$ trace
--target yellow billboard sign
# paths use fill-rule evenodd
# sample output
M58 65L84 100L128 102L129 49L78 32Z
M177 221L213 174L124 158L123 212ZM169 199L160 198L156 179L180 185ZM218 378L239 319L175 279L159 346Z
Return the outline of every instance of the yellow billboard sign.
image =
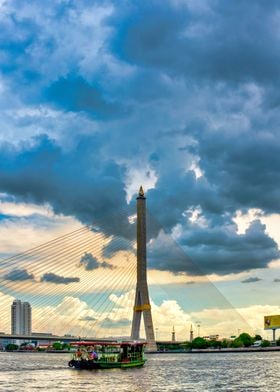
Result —
M280 315L272 315L270 316L265 316L264 319L264 329L275 329L280 328Z

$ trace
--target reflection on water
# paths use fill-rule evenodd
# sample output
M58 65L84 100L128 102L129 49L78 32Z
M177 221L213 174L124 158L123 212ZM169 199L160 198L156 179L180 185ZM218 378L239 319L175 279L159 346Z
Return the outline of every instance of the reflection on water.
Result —
M0 353L0 391L73 391L127 391L131 392L166 391L194 391L198 392L215 391L275 391L280 391L280 379L279 375L280 363L280 352L265 352L267 353L201 354L166 354L148 355L148 362L144 368L136 369L123 369L88 371L68 368L69 354L19 353Z

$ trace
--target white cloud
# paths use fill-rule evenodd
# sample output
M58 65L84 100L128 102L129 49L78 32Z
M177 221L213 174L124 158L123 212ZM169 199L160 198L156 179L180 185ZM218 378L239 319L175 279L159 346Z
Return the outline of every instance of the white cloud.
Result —
M32 307L32 330L38 332L51 332L54 334L63 335L67 333L76 334L78 337L82 332L85 334L92 332L89 323L85 328L85 323L80 320L87 316L89 317L96 318L97 314L91 309L88 306L85 302L75 297L66 296L61 303L56 306L38 307L40 308Z
M203 214L202 210L200 206L196 207L192 207L187 210L182 214L185 216L189 216L189 220L194 224L194 223L199 226L202 227L207 227L208 222L207 221Z
M13 301L15 298L12 296L5 294L2 292L0 292L1 315L0 322L0 331L3 332L10 332L11 330L11 321L10 317L11 311L11 305Z
M263 211L259 209L249 209L246 214L242 213L240 210L236 212L235 218L232 220L237 224L238 230L238 234L244 234L247 229L252 221L259 218L261 222L266 225L266 231L269 235L277 244L280 249L280 234L279 230L280 220L280 214L264 215ZM280 260L275 260L269 263L269 268L280 268Z
M35 208L22 204L15 206L15 210L13 210L13 206L5 203L2 210L7 212L9 211L21 215L8 220L2 220L0 223L0 235L1 239L0 253L2 257L16 254L40 245L49 241L66 233L72 232L75 229L81 228L82 226L78 221L73 218L69 217L53 215L51 211L42 207ZM32 216L35 211L41 215L33 219L29 214L30 212Z
M11 92L6 87L5 97L9 102L9 107L5 109L5 103L0 102L2 109L0 115L0 123L5 131L0 137L3 141L11 143L19 147L23 141L38 135L47 134L65 149L71 147L75 142L75 137L69 137L69 135L73 136L73 130L79 129L79 135L84 134L91 134L99 131L100 126L83 113L66 112L61 110L55 110L46 105L41 104L29 106L19 101L19 98L15 99ZM11 99L9 98L11 94Z
M199 166L199 163L195 161L194 161L191 166L190 169L191 170L193 170L197 179L203 176L203 172Z
M126 181L126 185L127 201L130 202L132 198L135 194L138 194L138 191L141 185L143 186L144 192L146 192L150 189L154 188L157 180L157 177L155 173L152 169L147 166L145 167L136 168L134 167L129 167L127 173Z
M1 194L0 197L0 214L19 217L24 217L29 216L35 214L44 215L42 216L54 217L54 214L52 209L50 205L46 205L40 206L35 204L29 203L18 203L6 201L2 201L1 198Z
M130 290L121 294L112 293L109 298L110 300L106 307L95 307L75 296L68 295L56 306L32 306L32 330L38 332L51 332L55 334L62 335L69 333L81 336L103 337L108 336L130 336L135 290ZM206 309L196 312L185 312L176 300L165 300L158 306L151 300L154 329L157 333L158 340L171 340L171 334L174 325L177 340L189 340L190 325L193 324L194 336L198 335L198 323L200 327L200 336L219 334L221 338L228 337L243 332L247 332L253 335L257 333L270 338L270 332L265 332L263 328L263 319L265 315L280 314L280 306L256 305L234 309L229 308L223 309L216 308ZM0 300L2 308L2 317L0 323L0 331L10 332L10 307L14 297L0 293ZM142 320L141 337L145 336ZM125 325L121 323L126 320ZM105 320L107 325L103 324Z
M240 332L247 332L253 335L257 333L267 337L267 332L264 331L264 315L280 314L280 306L266 305L253 305L248 307L243 307L235 309L205 309L199 312L192 312L190 315L193 320L201 320L201 334L204 335L218 334L222 337L229 337L232 335L236 335Z
M20 7L10 6L9 13L15 14L18 21L31 19L40 29L37 40L28 46L27 52L29 60L29 67L40 71L44 76L44 80L55 79L61 75L65 75L70 71L74 64L80 68L86 75L91 74L100 62L102 62L102 53L100 51L110 31L103 22L113 11L112 5L102 5L94 4L87 7L83 4L76 3L73 7L65 7L63 13L60 13L59 24L56 15L57 10L53 3L47 3L33 2L31 3L25 3ZM51 43L51 50L46 43ZM13 30L13 35L17 34ZM47 62L44 60L48 58Z
M245 214L241 212L243 211L238 210L233 220L237 225L237 232L239 235L244 234L249 227L252 221L256 219L260 219L263 214L263 212L259 209L249 209L247 213Z

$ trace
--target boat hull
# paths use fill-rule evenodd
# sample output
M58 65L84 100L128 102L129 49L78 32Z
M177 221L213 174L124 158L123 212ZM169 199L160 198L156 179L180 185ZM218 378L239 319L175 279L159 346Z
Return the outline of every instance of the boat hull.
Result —
M85 369L89 370L98 369L105 369L122 368L126 368L141 367L145 364L145 360L121 362L113 362L97 361L83 360L79 361L75 360L71 360L68 364L70 368L71 367L78 369Z

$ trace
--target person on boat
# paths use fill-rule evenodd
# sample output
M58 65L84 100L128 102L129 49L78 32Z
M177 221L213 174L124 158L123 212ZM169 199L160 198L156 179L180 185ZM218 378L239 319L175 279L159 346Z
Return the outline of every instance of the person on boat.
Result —
M95 350L92 352L93 360L98 360L98 355L96 351Z
M82 354L81 350L80 349L79 347L76 352L76 355L75 356L77 360L81 360Z
M91 361L94 359L93 352L94 351L88 351L88 360Z
M81 349L81 353L82 351L81 358L83 360L87 360L88 359L88 355L87 351L85 347L84 347L82 348Z

